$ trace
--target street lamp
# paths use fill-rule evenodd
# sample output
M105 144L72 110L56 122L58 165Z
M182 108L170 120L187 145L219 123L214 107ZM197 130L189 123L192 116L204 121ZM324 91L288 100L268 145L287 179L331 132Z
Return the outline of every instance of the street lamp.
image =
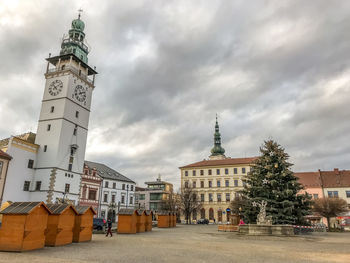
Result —
M127 198L126 203L126 208L128 208L128 195L129 185L127 185L127 196L126 200Z

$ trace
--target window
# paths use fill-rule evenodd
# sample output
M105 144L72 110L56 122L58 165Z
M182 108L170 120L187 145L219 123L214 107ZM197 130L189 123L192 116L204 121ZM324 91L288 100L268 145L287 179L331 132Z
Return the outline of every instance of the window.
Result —
M117 183L113 182L113 189L116 189L116 184Z
M192 172L193 176L196 176L196 170L192 170L194 171Z
M185 181L185 188L188 188L188 181Z
M140 194L139 196L139 200L145 200L145 194Z
M35 189L36 191L40 191L41 189L41 181L36 181L36 185Z
M318 194L313 194L313 198L316 199L318 199Z
M346 191L346 197L349 198L350 198L350 191Z
M65 69L65 65L62 65L61 70L64 70Z
M201 194L201 202L204 202L205 201L204 197L205 199L205 195L203 194Z
M47 145L44 145L44 147L43 151L46 152L47 150Z
M133 196L130 196L130 200L129 204L133 204Z
M238 185L238 180L234 180L234 186L237 187Z
M188 171L185 171L185 176L188 176Z
M79 111L76 111L75 116L77 118L79 118Z
M150 200L162 200L163 194L161 193L150 193Z
M48 124L47 127L47 131L50 131L51 128L51 124Z
M107 180L105 183L105 188L108 188L109 186L109 182Z
M115 203L115 194L112 194L112 197L111 202L114 203Z
M208 175L212 175L212 170L210 168L208 171Z
M338 198L338 191L328 191L328 196L331 198Z
M54 106L51 106L51 108L50 112L53 113L54 111Z
M65 184L65 193L69 193L70 188L70 184Z
M76 136L77 134L77 125L75 125L75 127L73 131L73 135Z
M125 202L125 196L123 194L121 197L121 203L124 204Z
M104 196L104 202L108 202L108 193L105 193Z
M193 181L192 184L193 188L196 188L196 181Z
M134 187L135 186L131 185L130 190L133 191L134 191Z
M28 162L28 168L31 168L32 169L34 165L34 160L29 159ZM1 173L1 169L0 171Z
M217 180L217 187L221 187L221 181L219 180Z
M225 180L225 187L229 187L229 180Z
M220 202L222 201L221 196L221 194L217 194L217 201Z
M72 171L72 163L69 163L68 167L68 171Z
M237 174L238 172L237 168L234 168L234 174Z
M125 184L122 184L122 190L125 190Z
M220 169L216 169L216 174L219 175L220 175Z
M242 173L245 174L246 172L246 168L242 168Z
M229 172L228 168L225 168L225 173L226 175L230 173Z
M212 181L208 181L208 185L210 189L212 186Z
M96 190L91 190L90 188L88 198L90 200L96 200L96 196L97 192Z
M226 193L226 201L228 201L229 203L230 199L230 193Z
M26 181L24 182L23 191L29 191L30 185L30 181Z
M204 181L202 181L200 182L201 188L204 188Z
M204 175L204 170L200 170L200 175Z
M211 193L209 193L209 202L212 202L213 200L213 194Z

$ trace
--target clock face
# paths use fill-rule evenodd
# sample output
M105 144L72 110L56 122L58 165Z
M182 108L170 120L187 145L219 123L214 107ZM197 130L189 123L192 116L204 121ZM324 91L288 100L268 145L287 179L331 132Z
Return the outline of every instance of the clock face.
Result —
M75 88L74 93L74 97L80 102L85 102L86 100L87 95L86 93L87 89L80 85L77 85Z
M49 86L49 90L48 88L49 93L51 96L55 96L59 94L62 90L63 86L63 84L61 80L54 80Z

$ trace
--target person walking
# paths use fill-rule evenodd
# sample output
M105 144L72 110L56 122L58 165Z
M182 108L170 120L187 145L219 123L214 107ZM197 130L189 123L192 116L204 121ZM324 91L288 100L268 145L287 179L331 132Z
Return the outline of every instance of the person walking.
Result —
M109 218L107 222L107 232L106 237L108 237L109 233L112 238L112 230L111 232L112 224L112 220Z

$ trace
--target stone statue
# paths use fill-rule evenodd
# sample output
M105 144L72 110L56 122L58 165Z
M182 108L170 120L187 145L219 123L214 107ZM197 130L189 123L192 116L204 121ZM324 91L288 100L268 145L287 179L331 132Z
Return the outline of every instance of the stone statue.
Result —
M260 211L257 217L257 224L260 225L272 225L272 217L270 216L266 216L266 209L267 201L263 200L262 199L261 203L255 202L254 200L253 205L254 207L259 206L260 210Z

